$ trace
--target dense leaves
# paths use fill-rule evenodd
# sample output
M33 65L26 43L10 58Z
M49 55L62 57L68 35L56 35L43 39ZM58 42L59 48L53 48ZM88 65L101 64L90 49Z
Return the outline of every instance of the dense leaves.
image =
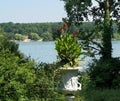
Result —
M0 34L0 73L0 101L38 101L43 99L46 100L47 98L54 99L56 94L54 86L54 69L55 71L54 65L46 64L42 64L42 63L36 66L36 63L29 58L24 56L23 54L18 51L18 45L7 38L5 33L1 31Z
M15 40L22 41L25 39L25 36L24 36L20 34L15 34Z
M74 23L78 25L82 22L80 21L84 21L84 19L88 20L88 16L89 12L88 10L91 5L91 0L86 0L88 1L84 0L62 0L65 1L65 7L67 14L68 18L65 20L69 20L68 21L71 26L71 23Z
M35 75L34 72L33 67L34 63L32 62L27 61L24 63L19 63L20 61L19 57L15 56L14 54L9 52L10 51L1 51L0 54L0 82L1 87L0 88L0 99L1 97L2 101L15 100L19 100L23 98L21 97L27 97L25 96L26 94L26 89L27 91L26 85L31 85L29 84L33 83Z
M38 34L34 33L30 33L28 38L32 40L39 40L40 38L40 36Z
M52 41L53 39L52 33L48 32L45 32L41 34L41 36L44 42L45 41Z
M64 66L64 65L73 66L73 67L77 65L78 65L78 59L82 53L82 48L83 48L81 44L79 44L77 37L76 37L78 33L78 31L76 30L71 34L70 35L68 24L66 23L64 23L63 28L61 27L58 28L58 33L61 35L59 35L60 37L56 40L55 45L55 49L57 50L58 54L58 59L61 61L59 62L63 64L60 64Z
M99 60L93 61L95 62L90 65L90 69L89 74L90 72L90 77L95 86L99 88L120 88L120 59L118 58L111 58L113 59L104 60L106 61L102 60L98 61Z
M120 1L110 0L93 0L95 1L89 0L83 0L85 1L77 0L63 0L65 3L65 7L68 17L67 15L66 22L67 20L70 24L70 25L74 24L78 26L79 27L78 25L84 21L88 20L88 18L92 21L96 22L92 30L92 33L86 32L87 34L84 33L83 38L84 36L84 40L89 40L89 41L85 41L87 42L91 41L91 44L93 40L92 39L90 40L89 39L89 37L94 36L99 36L96 34L100 33L102 37L102 42L100 46L100 54L102 55L103 59L106 58L111 58L112 49L111 42L112 31L112 27L115 22L118 23L119 23L120 19L120 4L119 6ZM96 2L97 5L95 5L95 3L93 3ZM78 31L81 32L81 29ZM93 38L94 40L94 37Z
M81 30L78 25L84 21L89 20L86 18L90 18L91 21L94 21L94 26L92 30L90 31L86 31L86 33L82 34L84 39L83 41L83 45L84 43L86 47L83 49L85 49L89 52L88 53L94 50L95 48L95 50L93 53L96 51L99 52L100 58L100 60L95 60L97 61L93 62L92 66L90 66L90 71L89 69L90 74L88 74L88 81L90 77L90 79L92 83L91 84L99 88L120 88L119 83L120 85L119 78L119 74L120 60L115 58L112 58L112 46L111 41L113 33L113 28L114 24L118 25L118 29L119 29L120 19L120 0L79 0L63 0L65 3L65 8L67 12L67 18L63 20L69 21L70 25L74 24L77 25L80 30L78 31L81 32ZM94 35L97 36L99 35L101 37L101 41L99 42L94 41ZM86 77L86 75L83 75L83 77ZM95 45L97 46L94 46Z
M57 36L54 35L56 32L57 27L61 25L62 24L61 22L55 23L15 23L10 22L6 23L0 23L0 27L6 32L10 39L14 40L16 37L14 36L17 34L21 34L22 36L23 38L23 36L27 36L32 40L38 40L39 38L39 37L46 41L52 40L56 38ZM20 37L20 40L21 38L21 36L19 37L17 37L18 41Z
M78 64L78 60L77 60L82 53L81 51L82 47L78 44L78 40L73 36L67 33L65 34L67 35L64 35L57 40L55 44L56 45L56 49L58 53L58 57L60 60L62 64L63 61L64 64L68 64L67 63L71 66L73 66L77 64Z
M29 38L33 40L36 39L43 39L43 41L55 40L55 39L59 37L59 33L55 30L62 25L62 22L58 23L57 22L55 23L14 23L10 22L8 23L0 23L0 27L6 32L8 37L10 38L8 39L15 40L23 40L27 38ZM94 28L94 22L83 22L83 23L80 27L79 25L80 33L78 34L78 38L80 38L80 39L88 33L88 32L93 30ZM76 25L72 24L71 25L69 28L71 33L73 33L76 28ZM119 26L118 28L119 24L116 24L116 26L113 26L114 32L114 33L118 31L116 30L120 30ZM94 39L98 39L102 37L99 35L100 33L97 32L98 28L96 28L96 33L98 33L98 34L95 35ZM38 35L36 36L37 35L32 35L31 37L31 33L34 33ZM119 36L119 33L118 34Z

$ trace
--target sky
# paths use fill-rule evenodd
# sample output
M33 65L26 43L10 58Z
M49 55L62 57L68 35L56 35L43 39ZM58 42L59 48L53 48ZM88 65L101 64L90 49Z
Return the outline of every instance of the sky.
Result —
M21 23L25 23L42 22L61 22L62 20L62 18L66 17L66 13L64 9L64 2L59 0L0 0L1 1L0 4L0 23L8 22Z

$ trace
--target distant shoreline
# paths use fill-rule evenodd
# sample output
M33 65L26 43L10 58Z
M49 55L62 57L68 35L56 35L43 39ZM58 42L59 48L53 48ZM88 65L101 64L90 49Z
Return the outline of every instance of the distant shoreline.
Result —
M10 41L17 42L43 42L43 40L42 39L38 40L24 39L26 40L12 40ZM110 41L120 41L120 39L113 39ZM53 39L53 41L54 41L54 40Z
M42 42L43 40L42 39L38 40L25 39L26 40L12 40L10 41L17 42Z

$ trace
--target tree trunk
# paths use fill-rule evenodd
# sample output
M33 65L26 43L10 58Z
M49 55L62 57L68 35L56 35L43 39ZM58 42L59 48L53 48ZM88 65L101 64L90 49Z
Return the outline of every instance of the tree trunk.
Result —
M111 30L110 17L110 11L109 6L110 8L109 0L105 0L104 2L105 6L105 10L104 21L104 31L102 35L103 38L102 43L103 41L102 45L103 43L103 49L101 50L102 54L102 59L110 59L112 56L112 49L111 36Z

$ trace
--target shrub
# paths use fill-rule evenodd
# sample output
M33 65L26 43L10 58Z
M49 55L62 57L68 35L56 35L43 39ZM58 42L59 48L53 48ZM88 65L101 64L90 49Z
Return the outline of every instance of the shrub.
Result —
M40 36L36 33L30 33L28 37L29 39L34 40L39 40L40 38Z
M120 59L118 58L111 58L113 59L103 60L105 61L101 60L99 60L93 61L95 62L91 64L93 65L90 65L90 70L89 72L91 81L94 82L94 83L96 87L105 88L120 88Z
M0 75L0 95L1 101L12 101L16 100L17 101L21 99L21 98L25 98L24 99L28 96L26 96L27 86L28 85L32 84L34 80L34 76L35 77L33 68L34 66L34 62L30 61L27 61L27 60L23 62L22 63L20 58L9 51L7 50L3 50L5 51L0 51L0 72L1 70Z
M105 89L99 90L91 89L91 90L83 92L80 93L80 96L84 98L82 101L120 101L120 95L119 97L120 89Z
M15 34L15 40L23 41L25 38L25 36L20 34Z

